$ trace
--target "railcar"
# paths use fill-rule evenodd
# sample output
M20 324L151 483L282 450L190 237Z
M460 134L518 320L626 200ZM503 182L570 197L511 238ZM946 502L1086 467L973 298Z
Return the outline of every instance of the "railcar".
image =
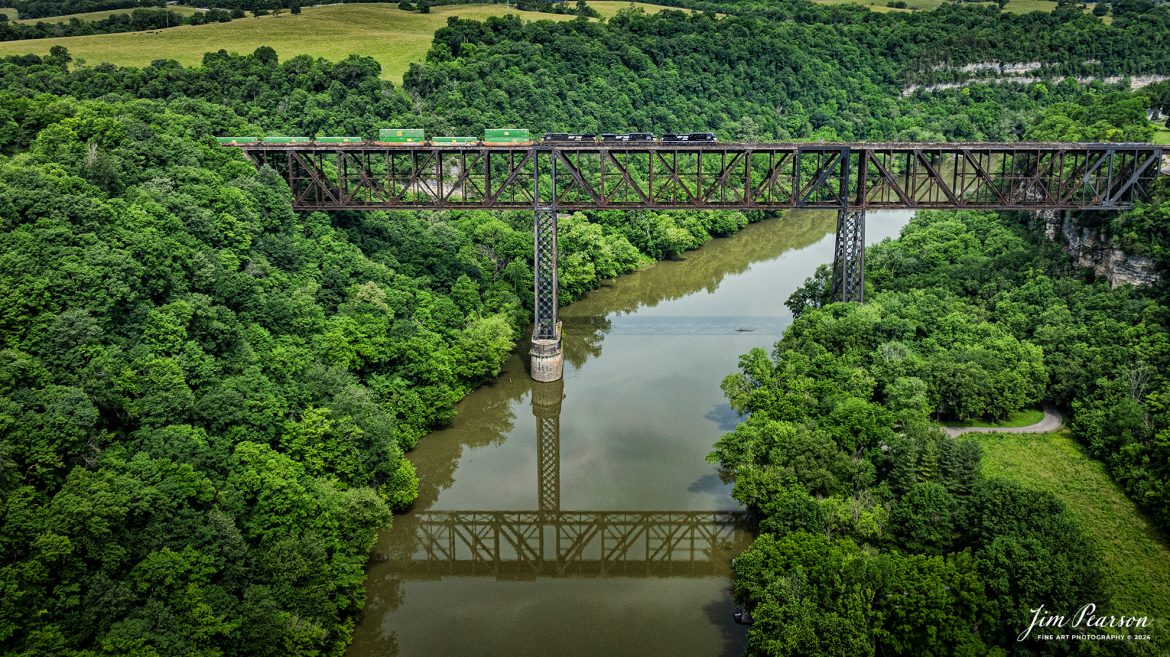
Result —
M672 133L664 134L661 141L665 143L716 143L717 139L714 133L706 132L702 133Z
M373 143L385 146L416 145L426 144L444 146L458 145L513 146L531 145L535 142L529 130L512 128L485 129L482 138L467 136L444 136L426 137L424 129L400 128L384 128L379 130L378 137ZM542 143L652 143L656 141L654 134L649 132L586 134L582 133L552 132L543 134ZM316 138L301 136L284 136L254 137L245 136L241 137L215 137L222 146L231 146L261 143L279 145L303 144L313 142L321 144L354 144L367 143L363 138L354 136L325 136ZM665 133L658 141L662 143L689 144L716 143L717 139L713 132L694 133Z
M529 144L533 143L528 129L524 129L505 128L503 129L485 129L482 141L485 145L504 145L513 146Z
M419 144L426 142L425 131L421 129L384 128L379 130L379 135L376 143L383 145Z
M546 133L543 137L543 142L593 142L597 140L597 135L575 133Z
M479 143L479 138L472 136L437 136L430 139L431 143L435 145L473 145Z
M600 137L600 142L654 142L654 137L653 133L641 132L633 133L603 133Z

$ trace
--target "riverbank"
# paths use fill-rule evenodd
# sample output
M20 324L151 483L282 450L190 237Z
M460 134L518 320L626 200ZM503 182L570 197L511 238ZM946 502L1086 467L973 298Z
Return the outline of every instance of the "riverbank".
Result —
M1101 538L1115 532L1114 521L1134 523L1136 504L1117 511L1121 488L1106 477L1102 463L1085 460L1077 466L1098 468L1096 480L1074 468L1054 467L1053 480L1083 498L1067 503L1051 487L1033 485L1026 478L1045 468L1048 454L1020 449L1015 477L985 477L988 442L1030 436L1009 432L1043 430L1059 422L1054 412L1036 426L989 428L958 440L942 435L932 417L1005 417L1044 398L1078 403L1077 428L1110 465L1139 445L1152 446L1136 391L1159 372L1160 356L1130 357L1161 341L1165 328L1144 318L1161 315L1146 294L1070 277L1067 257L1009 214L929 212L913 220L897 241L867 250L867 283L874 287L865 304L825 304L823 281L814 281L798 295L800 315L774 346L745 353L722 385L733 408L746 418L717 442L711 458L735 477L734 495L759 519L759 536L734 562L736 600L752 612L751 650L792 657L809 654L949 654L1003 650L1071 654L1078 649L1076 639L1034 636L1017 641L1039 599L1054 613L1072 613L1090 601L1107 613L1154 617L1159 607L1115 594L1140 572L1142 555L1162 569L1165 544L1119 534L1116 547L1100 547ZM1164 651L1168 638L1162 624L1153 624L1147 646ZM1105 450L1103 443L1121 426L1132 432L1125 445ZM1117 477L1132 486L1154 483L1130 469ZM1110 549L1129 554L1108 563L1103 552ZM1164 595L1157 577L1144 595ZM1115 362L1140 362L1129 371L1116 372ZM1115 514L1095 526L1097 514Z
M562 309L566 376L559 384L536 384L528 378L520 352L509 359L499 377L460 401L452 424L425 437L410 455L422 485L416 505L379 538L368 573L368 604L348 655L353 657L384 654L390 646L402 656L553 654L568 656L674 654L739 655L744 651L745 631L733 623L727 563L751 541L717 468L704 461L711 444L736 421L717 384L745 350L772 343L791 319L783 301L832 254L835 213L788 213L750 226L673 260L659 262L614 280ZM872 241L897 234L909 213L876 213L867 232Z

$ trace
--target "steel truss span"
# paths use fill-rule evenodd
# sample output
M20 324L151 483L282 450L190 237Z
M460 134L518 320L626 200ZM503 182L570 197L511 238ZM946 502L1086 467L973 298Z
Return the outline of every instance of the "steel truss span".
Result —
M722 575L739 545L750 535L745 516L740 512L595 512L456 511L416 513L418 543L410 561L401 565L404 576L426 579L447 576L490 576L501 578L608 576L703 576Z
M539 208L560 211L608 209L974 209L1025 210L1050 209L1118 210L1148 198L1150 185L1159 174L1163 149L1149 144L1074 144L1020 143L979 144L856 143L850 144L672 144L485 146L264 145L238 145L257 166L269 166L288 182L297 210L464 209L528 210Z

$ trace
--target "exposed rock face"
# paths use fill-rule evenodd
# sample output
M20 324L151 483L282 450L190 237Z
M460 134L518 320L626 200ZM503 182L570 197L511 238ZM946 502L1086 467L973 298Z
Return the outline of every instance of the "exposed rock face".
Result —
M1078 224L1069 213L1047 210L1036 213L1045 223L1045 231L1048 238L1063 243L1065 250L1077 266L1092 269L1097 275L1106 279L1115 287L1122 285L1149 285L1157 282L1159 278L1155 264L1152 258L1127 253L1102 234L1101 229Z

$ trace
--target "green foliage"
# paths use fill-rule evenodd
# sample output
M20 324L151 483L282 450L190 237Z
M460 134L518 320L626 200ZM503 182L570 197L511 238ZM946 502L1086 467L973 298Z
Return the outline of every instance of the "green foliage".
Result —
M194 81L212 70L252 75L268 93L287 93L303 126L371 124L397 108L393 99L370 105L356 99L364 92L382 93L376 71L357 58L338 65L302 59L278 64L275 51L264 46L248 57L209 55L202 70L171 69L192 84L186 95L211 97L230 106L182 96L168 102L115 97L94 101L0 90L4 148L20 152L0 164L0 320L0 543L5 565L0 568L0 641L16 653L78 655L94 650L148 654L334 654L343 648L363 603L363 564L390 511L407 509L418 496L418 475L404 455L430 427L450 421L459 398L498 372L529 320L532 283L531 213L293 213L285 182L216 144L211 135L256 133L261 101ZM619 215L561 217L561 275L567 300L658 257L673 256L747 224L742 213L655 213L649 238L635 245ZM148 485L119 477L120 462L157 464L149 485L202 487L194 502L185 498L127 516L138 494L149 502ZM133 89L154 71L102 69L106 88ZM0 75L9 89L22 89L9 64ZM51 65L63 73L69 56L62 51ZM77 506L77 520L60 520L63 509ZM107 479L126 491L114 499Z
M443 221L429 227L435 250L463 244L434 261L421 250L387 249L360 227L292 213L284 183L213 144L208 135L248 129L232 112L198 101L79 102L42 97L11 102L17 124L30 135L28 152L0 162L0 277L8 292L0 303L0 488L3 492L0 641L20 654L80 654L87 649L140 654L318 654L342 650L363 600L363 566L378 530L417 496L418 478L403 453L429 425L449 417L454 401L497 370L511 348L522 310L503 274L517 253L498 266L478 257L473 238ZM481 299L478 280L495 291Z
M985 350L967 346L949 353L963 355L960 363L933 369L950 381L967 382L993 394L966 397L972 388L965 384L937 398L941 409L970 409L999 407L1009 398L1018 409L1022 400L1042 397L1072 410L1072 431L1109 470L1134 501L1154 516L1159 527L1170 527L1170 491L1161 483L1170 476L1165 435L1170 419L1165 412L1170 382L1170 345L1163 294L1129 287L1113 289L1105 282L1077 279L1057 246L1044 239L1038 229L985 215L963 214L961 223L944 216L924 214L909 225L896 246L878 245L867 253L868 278L875 288L892 292L928 286L954 295L970 308L968 316L984 318L1012 337L990 339ZM1141 204L1099 228L1107 234L1122 230L1122 244L1140 242L1150 253L1164 253L1170 240L1157 222L1170 208L1167 192L1162 186L1149 204ZM1000 376L986 378L989 371L998 371ZM973 368L983 361L982 373Z
M1030 488L1050 492L1063 502L1102 553L1102 586L1115 611L1138 610L1152 618L1165 618L1170 611L1170 548L1164 537L1110 477L1102 463L1092 457L1065 431L1047 434L990 434L979 437L986 454L984 468L988 475L1010 479Z
M727 139L813 139L1010 140L1020 138L1031 114L1051 103L1067 102L1090 108L1098 94L1071 82L1045 86L1045 93L1021 93L1021 87L975 84L971 87L898 99L899 87L907 81L925 84L963 79L962 63L1043 61L1045 75L1157 72L1164 68L1170 53L1160 35L1170 29L1170 16L1151 8L1137 20L1115 21L1111 26L1080 12L1010 14L992 8L944 7L930 13L877 12L795 3L679 2L673 4L730 14L623 11L603 25L585 21L545 22L522 26L516 17L492 18L482 23L455 19L438 31L425 63L413 64L404 77L404 87L417 96L427 113L447 117L456 132L470 132L495 125L524 125L537 130L585 132L640 130L663 132L710 129ZM1118 50L1103 58L1092 43L1115 43ZM964 34L939 47L940 34Z
M340 654L363 603L363 565L379 529L417 497L418 476L404 455L430 427L450 420L456 400L495 374L527 323L532 286L530 213L293 213L284 182L213 143L213 134L369 134L378 125L409 125L447 134L506 124L584 131L711 129L737 139L1015 139L1023 134L1138 139L1137 100L1071 82L1022 88L981 85L902 98L901 85L957 80L954 64L999 59L1045 62L1045 72L1132 74L1166 67L1166 12L1119 3L1112 27L1072 11L1009 17L991 9L947 8L925 15L883 14L797 3L685 3L729 14L625 11L610 21L521 24L518 20L452 21L398 90L369 58L279 60L270 46L248 54L208 53L197 69L162 60L140 70L80 65L63 49L0 61L0 153L0 311L0 645L15 655ZM737 477L734 494L760 517L762 535L736 564L738 595L758 612L750 649L761 654L983 654L999 641L977 628L1012 626L1024 602L1090 595L1094 561L1057 505L982 481L977 443L940 436L930 419L1004 415L1044 397L1078 405L1074 425L1135 497L1166 519L1166 348L1161 307L1140 295L1059 278L1049 253L984 215L964 214L957 220L925 216L909 228L902 244L870 251L871 305L827 304L825 272L789 302L798 320L773 354L754 350L723 386L736 409L750 415L712 454ZM748 223L740 212L600 212L560 217L562 293L566 301L653 259L672 258ZM1146 241L1164 229L1164 205L1152 204L1115 224L1121 240ZM1017 502L1019 522L994 524L985 509ZM1052 559L1066 569L1039 576L1028 567ZM1114 56L1099 64L1092 44L1109 42Z
M1088 104L1060 103L1049 107L1041 120L1026 131L1025 138L1038 141L1077 142L1122 141L1131 142L1148 142L1155 132L1145 116L1149 102L1146 97L1126 94L1109 94L1095 98Z
M989 653L977 630L985 615L988 604L974 558L966 551L944 557L867 552L849 539L834 540L798 531L778 537L763 533L734 564L737 596L755 602L748 654L773 656L820 655L859 656L877 654L900 655L981 655Z
M1155 479L1166 476L1164 446L1158 441L1167 350L1164 308L1138 290L1117 289L1060 275L1070 273L1065 256L1039 234L1007 217L961 213L920 213L897 240L872 247L867 255L870 290L867 305L825 303L823 276L812 279L789 300L798 315L770 355L758 348L740 358L740 371L722 382L732 407L747 417L717 443L710 458L735 477L733 495L758 517L761 536L735 563L736 595L758 620L749 633L749 654L1097 654L1082 642L1016 641L1036 606L1075 610L1087 600L1115 604L1102 584L1099 550L1054 496L982 476L980 442L943 436L931 423L936 418L965 415L1000 417L1048 398L1073 405L1073 428L1108 465L1133 497L1164 519L1167 498ZM1160 211L1161 198L1134 213ZM829 640L824 619L838 629Z

